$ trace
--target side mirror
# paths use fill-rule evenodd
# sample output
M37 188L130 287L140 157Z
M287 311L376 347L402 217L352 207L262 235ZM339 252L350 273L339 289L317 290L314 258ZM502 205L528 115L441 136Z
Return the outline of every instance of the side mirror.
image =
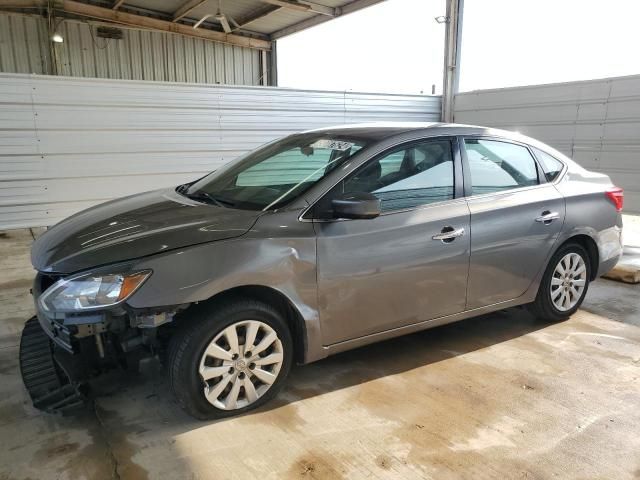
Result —
M332 200L333 218L356 219L371 219L379 216L381 212L381 201L371 193L357 192L342 195Z

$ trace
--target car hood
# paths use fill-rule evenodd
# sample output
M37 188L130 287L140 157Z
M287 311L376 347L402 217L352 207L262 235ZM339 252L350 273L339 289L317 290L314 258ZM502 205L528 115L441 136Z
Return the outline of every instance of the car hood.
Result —
M112 201L87 209L60 222L36 240L31 251L32 264L37 270L45 272L70 273L94 267L133 259L182 247L241 236L252 227L261 212L233 209L193 201L179 194L172 189L148 192Z

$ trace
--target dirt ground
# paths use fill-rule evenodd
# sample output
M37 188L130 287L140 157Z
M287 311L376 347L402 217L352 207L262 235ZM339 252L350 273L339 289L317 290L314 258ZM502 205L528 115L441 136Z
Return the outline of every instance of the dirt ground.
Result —
M583 309L567 321L556 324L539 323L522 309L501 312L366 347L294 369L287 389L273 403L254 413L218 422L197 422L181 412L170 396L162 369L155 360L145 363L140 373L114 373L102 383L103 394L92 406L72 417L52 416L33 410L22 385L17 362L19 332L32 311L29 289L32 276L27 254L31 240L28 230L0 235L1 263L4 279L0 286L0 480L35 479L131 479L162 478L265 479L416 478L577 478L640 479L640 285L624 285L605 280L594 283Z

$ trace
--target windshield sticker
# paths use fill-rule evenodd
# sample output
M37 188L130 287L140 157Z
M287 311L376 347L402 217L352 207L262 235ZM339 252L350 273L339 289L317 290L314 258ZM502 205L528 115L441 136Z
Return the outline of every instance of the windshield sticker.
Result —
M324 149L328 149L341 151L345 151L350 149L354 144L351 142L337 140L327 139L320 139L309 146L315 148Z

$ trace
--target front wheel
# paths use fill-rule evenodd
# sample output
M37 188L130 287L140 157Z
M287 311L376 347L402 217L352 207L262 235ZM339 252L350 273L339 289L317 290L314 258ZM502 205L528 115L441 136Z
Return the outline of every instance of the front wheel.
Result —
M591 272L589 257L585 249L579 244L569 243L560 248L554 255L548 265L544 275L535 301L531 306L532 313L537 317L549 321L558 321L566 318L575 313L582 303L588 289Z
M199 419L211 419L232 416L258 407L273 398L282 387L292 364L293 345L289 329L279 312L267 304L250 300L239 300L195 313L184 330L174 338L170 348L169 367L170 384L178 403L190 414Z

